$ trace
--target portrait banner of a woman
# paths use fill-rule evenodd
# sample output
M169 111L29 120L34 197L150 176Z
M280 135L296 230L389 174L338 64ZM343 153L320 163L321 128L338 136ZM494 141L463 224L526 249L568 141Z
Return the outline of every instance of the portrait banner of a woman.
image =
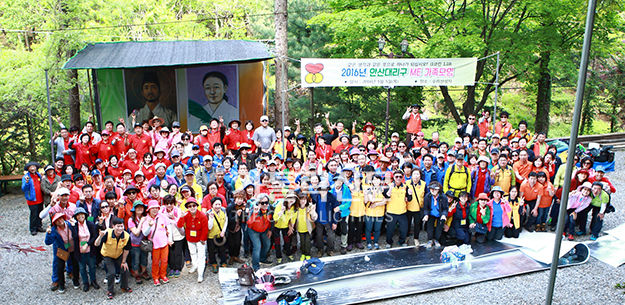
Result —
M223 117L225 124L234 119L239 119L239 88L238 65L221 65L219 66L207 66L195 68L187 68L188 108L187 127L196 133L201 125L209 125L211 119L216 118Z

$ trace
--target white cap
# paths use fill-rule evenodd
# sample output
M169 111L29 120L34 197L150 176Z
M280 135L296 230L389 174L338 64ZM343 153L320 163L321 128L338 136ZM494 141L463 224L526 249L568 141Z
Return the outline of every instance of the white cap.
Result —
M456 137L454 141L454 143L462 143L462 141L463 143L462 138L458 137Z
M269 120L268 116L264 115L260 117L260 121L267 120L268 121Z
M397 132L393 132L395 133L392 133L391 137L398 137L399 139L399 134Z
M65 195L70 195L70 190L67 188L63 187L59 189L57 193L58 196Z

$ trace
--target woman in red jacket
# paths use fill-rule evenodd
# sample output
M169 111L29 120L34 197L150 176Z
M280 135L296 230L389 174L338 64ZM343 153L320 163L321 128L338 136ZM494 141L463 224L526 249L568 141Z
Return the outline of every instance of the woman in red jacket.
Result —
M76 151L76 155L75 164L81 164L86 163L90 168L93 164L92 155L94 152L90 143L92 138L86 133L80 135L79 139L81 143L75 143L74 141L70 141L68 147Z
M177 223L177 228L185 228L185 234L189 249L193 266L189 271L189 273L198 272L198 283L203 282L203 275L205 267L205 260L206 244L208 233L208 219L205 213L198 212L198 204L195 198L190 197L185 204L187 211L182 218L181 216Z
M251 147L249 151L252 153L255 153L257 148L253 140L254 132L254 125L253 121L249 120L245 122L245 131L242 132L241 139L241 143L248 143Z

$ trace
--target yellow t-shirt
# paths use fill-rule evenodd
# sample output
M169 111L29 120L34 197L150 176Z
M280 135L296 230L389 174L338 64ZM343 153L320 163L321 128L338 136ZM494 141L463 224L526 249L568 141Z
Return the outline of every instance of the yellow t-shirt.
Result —
M364 194L362 190L355 190L352 194L352 202L350 208L350 215L354 217L361 217L365 215L365 209Z
M385 212L385 205L378 206L374 208L369 208L372 204L372 202L369 206L365 208L365 214L366 216L375 217L383 217ZM377 194L373 197L377 200L383 200L385 199L382 193L381 192ZM366 191L368 192L372 192L372 188Z
M391 189L391 195L387 205L386 211L391 214L400 215L406 213L407 209L406 210L407 205L406 200L406 189L405 185L399 185L401 186L396 186Z
M407 203L407 210L413 212L417 212L421 210L424 204L425 185L424 181L420 180L416 186L412 181L408 182L409 189L413 190L412 200Z
M305 208L304 209L300 208L296 213L297 223L297 228L296 228L299 233L308 233L307 220L307 212Z
M221 225L221 229L224 229L225 224L226 214L223 210L219 210L218 212L213 215L215 215L213 221L213 227L209 230L209 234L208 238L210 239L214 238L219 235L221 232L220 227ZM218 221L220 225L217 225L216 221Z
M282 215L278 216L284 207L283 208L283 204L277 204L276 207L274 214L275 227L279 229L284 229L288 227L289 222L294 222L296 218L296 214L294 206L293 206L289 209L283 212Z

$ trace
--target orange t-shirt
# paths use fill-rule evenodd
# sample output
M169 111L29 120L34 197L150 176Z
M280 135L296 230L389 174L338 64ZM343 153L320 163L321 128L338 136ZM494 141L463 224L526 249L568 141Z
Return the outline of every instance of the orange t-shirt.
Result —
M543 194L541 198L541 200L539 204L539 208L547 208L551 206L553 197L549 195L548 189L554 190L553 184L548 181L545 181L546 185L543 185ZM539 184L538 181L537 184Z
M518 161L513 164L513 169L514 171L519 173L521 177L527 179L529 174L533 169L533 164L530 162L528 160L526 164L522 164L521 161ZM517 183L521 183L522 179L521 181L517 176L516 182L517 180Z
M542 196L543 194L543 187L540 183L536 182L533 188L530 186L528 181L524 181L521 185L521 186L518 192L523 193L524 199L526 201L536 200L538 196Z

